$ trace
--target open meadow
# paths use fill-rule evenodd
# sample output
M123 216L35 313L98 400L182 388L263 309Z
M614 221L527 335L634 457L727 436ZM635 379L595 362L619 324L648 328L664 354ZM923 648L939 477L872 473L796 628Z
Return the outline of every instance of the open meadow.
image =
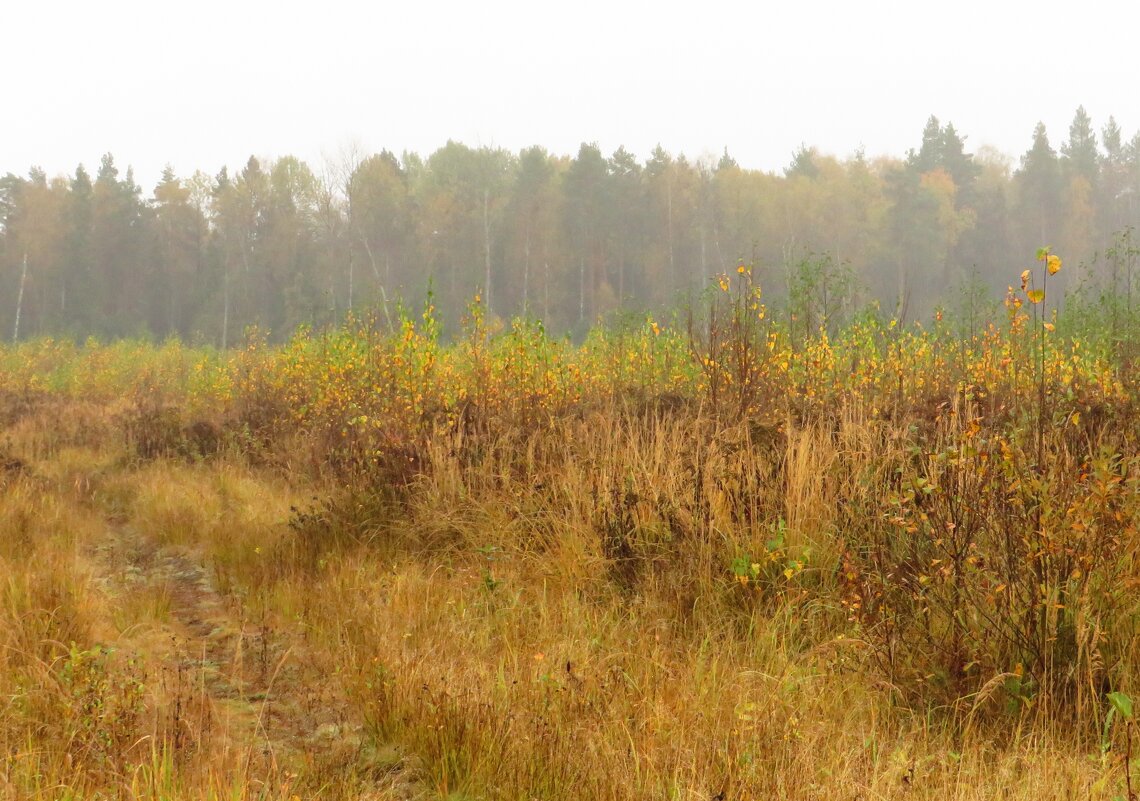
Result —
M272 345L251 331L244 347L223 352L174 343L31 341L0 348L0 799L702 799L1119 799L1140 788L1134 698L1140 691L1140 419L1130 321L1046 306L1043 281L1061 265L1046 251L991 322L903 322L867 313L835 328L767 315L747 267L718 279L696 320L648 320L594 329L580 344L548 336L537 323L487 321L476 298L459 333L444 341L431 306L391 324L362 319Z

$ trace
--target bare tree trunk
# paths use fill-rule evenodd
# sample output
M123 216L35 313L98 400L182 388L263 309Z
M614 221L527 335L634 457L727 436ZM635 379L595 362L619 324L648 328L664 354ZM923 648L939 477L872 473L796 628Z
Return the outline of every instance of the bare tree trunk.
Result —
M667 185L667 227L668 253L670 276L671 282L677 282L677 278L674 257L673 216L672 184L670 181Z
M26 251L23 257L21 276L18 293L15 317L13 339L14 343L18 341L23 298L26 282L28 261Z
M898 263L897 278L897 284L896 319L898 319L900 326L904 321L905 309L909 291L907 276L906 263L904 259L900 258Z
M528 226L526 233L524 244L524 264L523 287L523 317L527 316L529 309L529 280L530 258L530 231Z
M389 299L383 285L380 285L380 291L388 329L390 334L395 333L395 330L391 316L389 312Z
M618 309L623 308L623 303L625 292L625 242L622 242L620 246L621 249L619 257L618 268Z
M489 190L485 188L483 199L483 220L484 242L485 268L485 282L484 289L487 313L492 311L491 261L489 215L488 211L489 197Z
M229 268L227 263L223 279L223 326L221 344L221 350L225 352L228 342L228 327L230 304L230 293Z
M381 282L381 278L375 256L367 238L361 235L360 240L364 247L369 260L370 266L373 274L378 283Z
M383 303L383 308L390 332L394 330L390 314L387 294L377 265L375 256L367 238L363 235L360 235L360 240L365 249L374 276L379 286ZM388 256L385 256L386 276L385 281L390 282L390 260Z
M351 311L354 301L354 261L352 255L352 250L350 246L348 256L348 309Z
M702 281L708 277L706 245L706 229L703 222L700 229L700 248L701 278ZM686 283L689 283L687 279Z
M585 272L584 257L580 256L579 263L579 322L585 319Z

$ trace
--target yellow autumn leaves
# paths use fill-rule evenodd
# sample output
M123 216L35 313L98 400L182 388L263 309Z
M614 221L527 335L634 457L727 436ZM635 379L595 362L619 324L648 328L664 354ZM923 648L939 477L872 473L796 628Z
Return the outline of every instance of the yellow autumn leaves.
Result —
M1038 289L1031 286L1032 280L1032 271L1028 269L1023 270L1021 274L1021 288L1026 294L1029 301L1035 304L1041 304L1045 298L1044 284L1048 276L1055 275L1059 272L1062 266L1062 261L1060 257L1052 253L1049 247L1038 249L1036 256L1038 261L1046 263L1046 274L1043 278L1043 287Z

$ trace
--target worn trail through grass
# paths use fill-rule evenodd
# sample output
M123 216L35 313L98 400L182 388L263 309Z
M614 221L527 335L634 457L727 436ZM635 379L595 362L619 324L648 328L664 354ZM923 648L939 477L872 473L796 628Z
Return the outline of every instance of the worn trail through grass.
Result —
M155 708L154 730L181 758L225 767L234 775L241 775L246 786L283 794L301 776L312 785L314 778L353 775L363 790L366 785L384 797L408 796L408 790L393 796L394 777L376 777L356 769L361 755L362 727L336 675L321 668L299 628L252 613L238 593L220 593L211 570L192 547L163 544L130 522L109 524L104 538L90 549L92 577L122 621L136 617L148 621L126 626L116 647L144 665L153 692L163 697Z

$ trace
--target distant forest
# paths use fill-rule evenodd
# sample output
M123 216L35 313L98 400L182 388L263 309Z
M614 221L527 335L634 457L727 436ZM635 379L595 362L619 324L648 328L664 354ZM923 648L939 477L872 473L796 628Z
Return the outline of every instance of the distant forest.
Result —
M1057 150L1040 123L1017 163L992 149L968 153L965 136L932 116L906 158L833 157L802 146L781 174L743 169L729 156L695 162L657 148L644 164L623 148L609 155L586 143L573 158L533 147L517 153L451 142L430 155L354 154L318 168L288 156L265 162L252 157L241 170L179 176L168 168L149 196L106 154L93 177L82 165L70 176L49 176L39 169L0 178L0 336L172 337L231 347L250 324L281 338L302 324L323 325L342 319L349 308L391 320L401 302L418 309L431 286L434 304L445 322L454 326L477 293L494 317L537 316L554 332L578 332L613 312L659 309L691 296L717 274L753 262L768 300L795 297L796 282L833 276L833 312L877 303L884 313L916 318L966 297L996 298L1046 244L1075 268L1062 274L1068 285L1110 282L1124 250L1136 261L1127 231L1140 221L1140 132L1127 141L1112 117L1099 131L1081 107Z

